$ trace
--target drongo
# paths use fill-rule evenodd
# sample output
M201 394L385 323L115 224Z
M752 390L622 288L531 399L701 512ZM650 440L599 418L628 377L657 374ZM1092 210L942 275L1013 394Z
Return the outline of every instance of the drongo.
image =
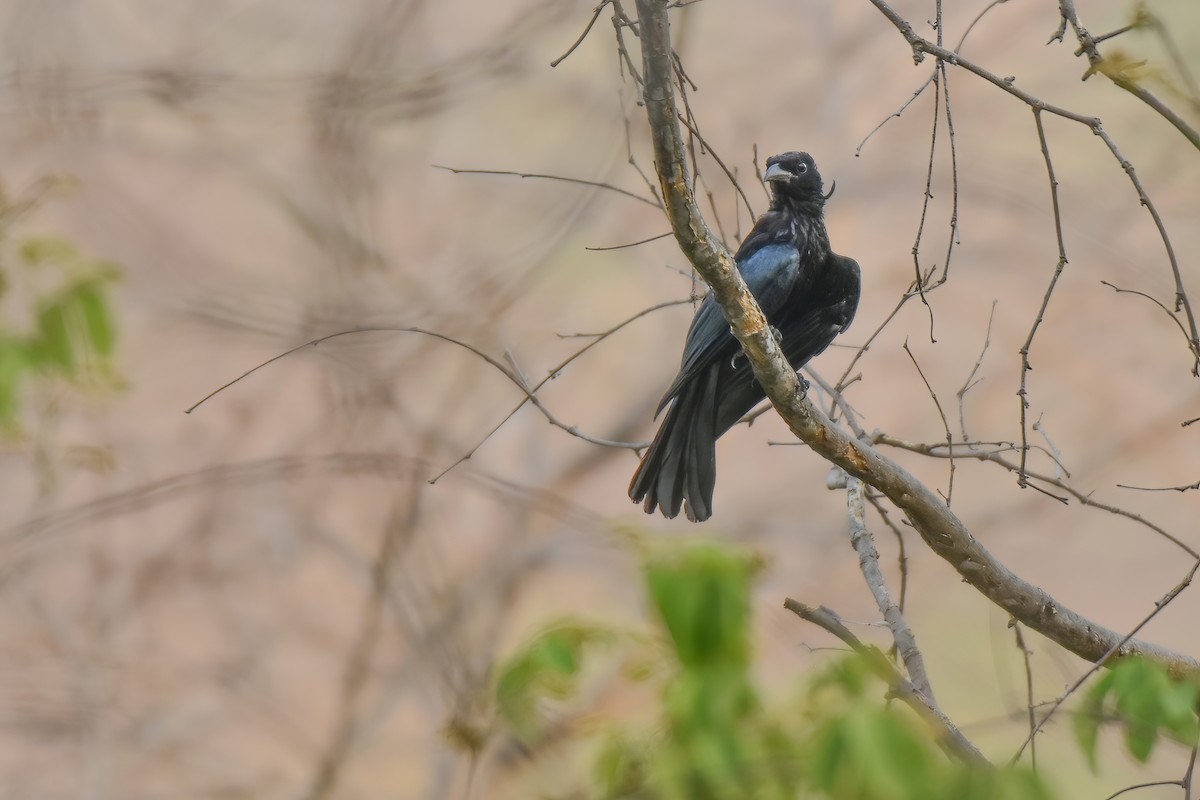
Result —
M765 314L789 363L798 370L852 323L860 293L860 269L853 259L832 253L823 217L825 200L822 179L810 154L790 152L768 158L764 176L772 195L770 209L759 218L735 254L736 266ZM715 441L766 397L711 292L701 303L688 332L679 373L659 404L655 417L670 405L655 437L633 477L628 494L650 514L657 509L671 519L684 507L689 520L700 521L710 518L716 475Z

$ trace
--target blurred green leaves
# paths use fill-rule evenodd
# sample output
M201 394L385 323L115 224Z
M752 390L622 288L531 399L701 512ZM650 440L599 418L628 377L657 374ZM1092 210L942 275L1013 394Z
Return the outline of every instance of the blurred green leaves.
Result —
M46 386L62 380L77 390L121 385L111 362L116 343L116 323L108 293L120 274L115 264L86 257L70 241L56 236L15 236L13 230L43 199L51 184L40 184L24 198L13 200L0 190L3 205L0 209L0 433L13 437L22 431L21 418L22 400L30 386Z
M799 741L808 772L807 788L814 791L807 795L852 800L1050 800L1053 796L1041 779L1024 766L996 768L965 764L947 759L934 744L925 728L903 706L883 704L879 699L883 688L866 658L851 654L833 662L810 682L805 727Z
M616 633L600 626L577 622L564 622L548 629L533 639L507 660L499 670L495 691L495 700L498 714L522 741L530 742L541 733L544 721L542 706L549 701L567 699L577 691L580 672L586 651L598 645L611 644L617 637Z
M1028 769L979 767L949 760L934 743L923 723L903 706L883 702L886 689L863 659L853 653L833 658L794 699L763 698L752 674L752 595L758 560L734 548L700 543L646 558L644 568L645 589L658 635L647 638L581 622L558 623L518 650L497 673L495 702L500 717L524 743L539 731L549 701L564 703L580 690L591 655L601 646L609 650L633 649L635 662L651 655L662 663L660 668L639 671L659 701L646 711L650 721L641 727L627 724L590 725L576 731L581 743L593 753L591 782L581 796L651 800L709 800L812 797L857 800L1048 800L1052 797L1042 781ZM565 760L555 759L555 768L564 769Z
M1200 707L1200 685L1190 680L1175 681L1162 666L1141 658L1131 658L1115 664L1087 693L1082 706L1075 718L1075 733L1094 770L1097 765L1097 747L1100 727L1107 720L1117 720L1124 729L1126 747L1131 755L1140 762L1147 761L1161 735L1168 735L1187 745L1193 745L1200 734L1197 712Z

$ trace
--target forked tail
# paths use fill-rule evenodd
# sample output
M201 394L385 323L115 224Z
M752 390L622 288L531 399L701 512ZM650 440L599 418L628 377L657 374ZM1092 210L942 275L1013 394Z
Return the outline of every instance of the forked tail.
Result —
M642 503L647 514L659 509L667 518L674 518L684 506L688 518L696 522L710 518L716 476L715 457L717 398L716 392L718 371L714 366L680 388L631 481L629 495L633 501Z

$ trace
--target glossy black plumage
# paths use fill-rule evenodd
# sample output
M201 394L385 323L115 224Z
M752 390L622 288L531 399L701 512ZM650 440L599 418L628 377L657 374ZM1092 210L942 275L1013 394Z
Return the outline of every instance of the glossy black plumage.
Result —
M855 260L832 253L823 219L824 196L821 178L809 154L793 152L769 158L765 176L772 189L772 206L756 223L734 256L739 270L770 323L779 333L781 347L790 364L797 370L827 347L835 337L850 325L857 307L860 290L859 268ZM642 502L647 514L659 509L666 517L675 517L683 507L691 520L700 521L710 517L716 476L715 441L765 397L711 293L701 304L689 329L679 374L662 399L657 413L670 404L659 430L634 474L629 493L634 502Z

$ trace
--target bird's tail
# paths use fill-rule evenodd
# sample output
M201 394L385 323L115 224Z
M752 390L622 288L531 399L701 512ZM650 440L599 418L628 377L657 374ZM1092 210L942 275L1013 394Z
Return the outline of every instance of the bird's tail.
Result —
M692 521L704 521L711 515L716 473L715 455L718 369L712 367L681 387L631 481L629 496L635 502L642 502L646 513L653 514L657 507L667 518L675 518L686 500L686 514Z

